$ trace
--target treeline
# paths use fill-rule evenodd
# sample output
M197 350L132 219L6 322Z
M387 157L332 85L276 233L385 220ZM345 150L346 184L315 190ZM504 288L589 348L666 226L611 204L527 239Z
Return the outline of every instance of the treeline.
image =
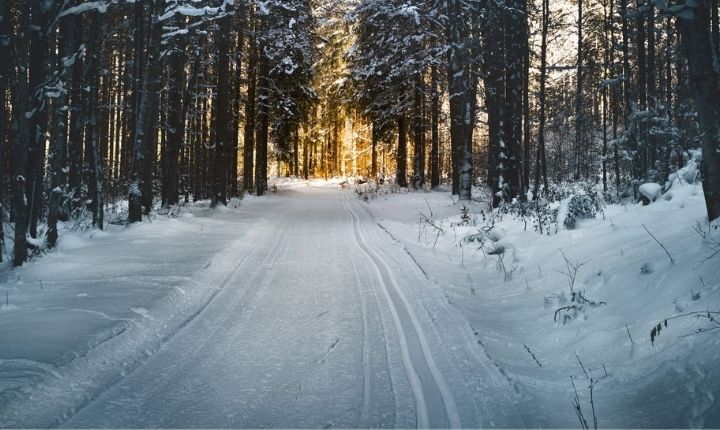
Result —
M642 182L665 183L670 173L683 165L688 149L702 147L704 186L710 221L720 216L720 166L717 123L720 113L717 95L719 34L718 1L578 0L557 2L517 0L446 1L414 0L363 0L350 15L358 38L349 53L354 98L359 109L372 124L373 148L382 131L390 129L396 141L397 183L421 188L429 170L431 187L438 185L438 126L449 125L451 159L449 169L453 190L462 199L471 198L472 187L478 178L492 188L493 206L540 197L554 183L566 181L601 182L608 199L635 198ZM408 151L413 162L411 171L407 168ZM425 140L429 135L429 168Z
M1 0L0 5L0 148L0 216L14 228L14 265L20 265L45 239L52 248L58 239L58 221L92 215L93 225L103 229L106 200L128 200L128 222L138 222L153 209L156 198L164 208L177 204L180 199L210 199L213 206L223 203L249 189L260 195L267 189L268 141L282 142L273 153L297 174L297 149L286 144L298 140L298 128L316 97L311 85L314 58L312 17L309 0L264 1L234 0L183 1L179 0L108 1L54 0Z
M128 201L127 222L138 222L155 208L169 208L183 201L209 199L214 207L246 192L265 193L269 173L312 177L359 173L381 178L391 169L398 186L419 189L449 182L460 199L473 199L473 186L484 182L491 189L493 206L539 198L561 181L601 182L608 199L634 198L641 182L662 182L683 163L687 149L702 147L704 187L710 221L720 216L720 196L718 51L720 36L717 0L573 0L557 2L546 0L141 0L0 0L0 227L12 227L15 266L24 263L31 252L57 244L59 221L89 218L98 229L105 227L104 210L110 202Z

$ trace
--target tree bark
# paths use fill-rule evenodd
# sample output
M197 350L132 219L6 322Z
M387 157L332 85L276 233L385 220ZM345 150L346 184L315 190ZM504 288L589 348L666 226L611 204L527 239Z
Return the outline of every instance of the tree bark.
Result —
M54 117L53 138L51 142L50 157L50 200L49 204L47 240L50 248L54 247L58 238L57 222L60 216L61 206L67 196L67 172L65 168L67 164L68 109L68 99L65 92L61 92L56 100ZM75 31L73 27L75 22L74 17L65 17L60 24L58 48L60 50L57 61L58 74L65 79L66 87L70 87L69 71L64 63L64 59L73 58L75 51ZM80 61L76 57L73 61Z
M431 168L431 187L434 188L438 187L440 183L439 154L439 122L440 110L439 91L438 86L439 82L437 67L433 65L431 69L431 153L430 160Z
M693 10L694 16L691 20L678 16L677 23L682 39L683 50L688 62L688 79L690 90L697 112L698 123L700 127L703 156L702 166L703 178L703 187L709 222L720 218L720 158L718 142L720 138L720 87L718 83L718 74L715 67L717 63L717 56L712 46L710 28L708 20L710 15L707 6L707 0L697 0L697 7Z
M535 181L533 194L536 199L539 197L539 192L541 171L544 188L543 192L547 192L548 188L545 147L546 107L547 64L547 49L548 45L547 40L550 19L549 0L542 0L541 35L540 57L539 98L538 140L537 144L536 153Z
M584 52L583 45L583 21L584 17L583 10L583 6L584 0L578 0L577 46L576 82L575 131L575 158L576 168L574 178L576 180L580 179L581 165L581 156L583 152L583 121L584 117L582 93L583 89L583 64L584 60L583 56Z
M3 252L5 243L4 220L4 209L3 204L5 191L6 145L8 120L7 101L7 92L10 81L12 60L12 50L11 46L12 36L10 21L11 11L9 0L0 0L0 40L9 43L0 43L0 262L3 262Z
M219 204L227 205L228 156L231 143L229 134L230 120L230 75L230 45L229 41L230 21L226 16L219 25L219 30L216 36L217 50L217 62L215 70L217 78L216 85L217 90L215 99L212 105L212 144L214 156L213 165L214 165L213 192L211 198L211 208Z
M268 77L270 69L267 58L260 57L258 103L259 107L258 116L258 124L255 141L256 146L255 151L256 155L255 172L255 190L257 196L262 196L268 188L267 183L268 151L269 117L270 112L269 87L270 83Z
M372 179L377 179L377 146L379 138L379 133L377 121L373 120L371 127L372 128L371 133L371 175Z
M152 20L150 42L145 60L144 69L142 76L142 91L138 94L140 101L135 126L133 150L134 154L131 179L129 187L129 208L128 223L141 222L143 213L147 213L151 210L152 194L147 195L148 191L152 191L152 184L147 184L148 179L152 182L152 173L148 174L148 165L152 166L153 160L146 160L152 149L147 149L148 142L152 140L152 134L155 129L157 120L155 116L156 110L153 106L157 98L157 86L160 70L160 40L162 33L162 23L156 19L161 9L162 0L154 0L150 8Z
M29 148L27 161L26 192L29 204L28 223L29 234L33 238L37 238L37 230L38 222L42 208L43 182L45 159L45 139L47 120L47 113L45 101L45 84L47 72L46 67L49 50L48 29L48 16L49 10L44 0L31 0L31 25L28 30L31 34L29 61L29 87L30 107L25 115L29 119L28 128Z
M423 146L424 141L423 118L422 112L423 100L423 80L422 75L420 72L415 81L414 118L413 135L414 141L414 165L413 188L416 190L422 189L425 181L424 160L424 150Z
M400 114L397 119L398 129L398 145L396 157L396 162L397 166L396 171L396 182L399 187L407 188L407 123L404 114Z
M258 57L256 42L256 37L254 33L249 37L247 77L247 94L245 106L245 119L244 132L243 155L243 189L248 191L253 189L254 177L255 128L256 112L257 61ZM253 18L251 14L250 19L251 26L255 26Z
M163 175L162 186L162 194L161 198L163 207L177 205L179 201L179 188L178 163L180 150L184 145L185 123L184 98L186 77L185 72L185 44L181 42L176 42L169 52L169 68L172 74L168 80L169 87L168 92L167 137L162 160L162 171Z
M30 111L30 90L26 71L28 66L30 46L30 2L19 2L19 8L18 27L20 31L13 35L12 44L15 48L14 56L17 69L13 74L14 80L11 89L14 109L21 113L12 123L11 174L13 217L15 224L13 265L16 267L22 265L27 259L27 247L28 209L26 191L26 181L28 158L28 150L30 127L30 120L22 113Z

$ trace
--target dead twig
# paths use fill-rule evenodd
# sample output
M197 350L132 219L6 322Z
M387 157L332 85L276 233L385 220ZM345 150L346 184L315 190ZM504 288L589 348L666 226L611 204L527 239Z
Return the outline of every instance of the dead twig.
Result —
M631 344L635 344L634 343L633 339L631 335L627 324L625 324L626 330L629 338L631 342Z
M543 367L542 365L536 357L535 355L526 344L523 344L524 347L531 356L538 366L542 368Z
M674 260L670 254L665 246L652 234L644 224L642 224L643 227L648 234L660 245L665 252L669 258L671 262L671 264L674 264Z

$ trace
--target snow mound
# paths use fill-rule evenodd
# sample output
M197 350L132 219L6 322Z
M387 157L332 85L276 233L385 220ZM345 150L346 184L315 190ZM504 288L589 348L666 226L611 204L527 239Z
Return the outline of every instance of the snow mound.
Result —
M646 183L639 186L639 191L646 200L642 200L644 204L648 204L657 200L660 196L662 191L662 187L656 183Z

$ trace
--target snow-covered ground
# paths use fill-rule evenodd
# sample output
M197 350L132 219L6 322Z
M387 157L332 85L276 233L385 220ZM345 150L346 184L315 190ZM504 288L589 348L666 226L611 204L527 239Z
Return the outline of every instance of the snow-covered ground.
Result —
M0 427L578 427L573 380L582 412L593 427L588 378L594 380L593 401L599 427L720 427L720 368L720 330L686 336L713 323L693 316L671 319L652 344L649 331L666 318L695 311L720 310L720 256L703 262L715 249L692 229L705 217L701 189L696 184L673 187L671 200L661 199L650 205L606 206L603 218L581 222L577 229L543 237L508 216L486 236L505 249L502 259L478 248L478 242L461 242L481 228L480 207L471 207L468 225L461 225L461 207L446 191L382 195L364 202L343 181L315 182L274 180L268 197L245 199L238 208L211 210L201 204L185 208L176 218L163 217L128 228L114 227L107 231L65 233L58 249L18 269L0 268ZM560 250L578 271L572 289L598 304L555 316L556 310L571 305L567 264ZM427 216L442 232L417 222ZM674 263L643 226L666 247Z
M499 368L523 400L516 405L496 404L497 408L514 409L527 425L543 427L576 427L580 425L572 404L575 395L572 376L585 418L593 426L588 375L594 382L593 401L599 428L720 427L720 331L717 323L694 315L663 321L679 314L720 310L720 254L705 260L719 249L720 231L712 231L705 241L696 230L709 231L701 185L676 184L667 195L651 205L607 205L603 216L581 222L576 230L561 230L557 235L542 236L533 231L531 219L527 224L507 216L490 231L482 251L478 242L462 242L463 238L484 230L479 208L470 208L470 226L461 225L461 205L451 199L448 192L393 194L370 199L367 208L405 248L443 290L449 302L469 321L483 350ZM578 267L573 289L597 305L586 304L576 313L555 310L572 305L568 275L574 267ZM660 334L651 343L651 329L663 322ZM650 235L646 228L666 247L673 261ZM495 247L504 247L503 257L491 253ZM444 231L440 233L426 221L430 220Z

